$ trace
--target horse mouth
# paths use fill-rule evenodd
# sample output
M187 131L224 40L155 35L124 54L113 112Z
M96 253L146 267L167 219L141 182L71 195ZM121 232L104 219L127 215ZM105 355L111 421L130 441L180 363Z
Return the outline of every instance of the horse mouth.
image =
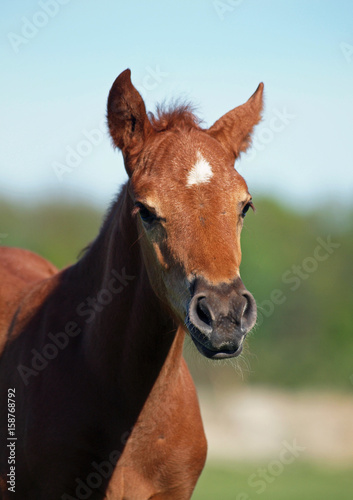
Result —
M213 349L208 347L197 338L197 333L202 336L204 335L200 332L192 331L197 329L193 326L191 329L189 324L188 330L193 341L196 347L201 354L206 357L210 359L216 360L231 358L239 356L242 352L243 348L242 344L234 348L226 349L224 348L220 350Z
M192 338L199 352L209 359L224 359L236 357L240 355L243 349L242 345L235 349L231 350L222 350L218 351L216 350L212 350L208 348L202 344L192 336Z

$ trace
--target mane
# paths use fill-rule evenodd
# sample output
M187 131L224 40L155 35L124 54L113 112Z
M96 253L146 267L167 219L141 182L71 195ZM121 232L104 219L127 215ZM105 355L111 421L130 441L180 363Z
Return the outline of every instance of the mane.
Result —
M149 118L152 125L156 132L160 132L168 130L179 129L190 129L195 128L200 129L200 124L202 120L195 115L195 107L189 103L181 103L177 101L170 104L166 104L164 103L157 105L156 114L149 112Z
M115 216L116 212L121 205L124 192L125 187L126 189L126 182L120 186L120 188L118 192L110 203L107 210L106 210L101 223L99 231L97 236L83 248L79 252L77 256L77 263L86 256L99 238L101 238L112 219Z

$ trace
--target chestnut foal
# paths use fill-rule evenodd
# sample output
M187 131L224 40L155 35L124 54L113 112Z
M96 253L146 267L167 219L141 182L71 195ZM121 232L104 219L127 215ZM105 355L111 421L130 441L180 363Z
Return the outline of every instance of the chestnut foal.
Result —
M261 118L263 83L246 103L227 113L208 129L203 129L189 107L183 106L147 115L144 102L130 81L130 70L125 70L114 82L108 98L108 125L114 144L122 151L129 178L112 206L96 239L76 264L61 271L40 257L25 250L4 247L0 249L0 351L1 451L0 488L3 499L39 500L76 499L142 500L189 499L205 463L206 443L195 388L182 355L185 331L190 335L200 353L212 360L240 355L245 337L256 321L256 303L242 283L239 272L241 258L240 237L244 217L252 202L246 183L234 168L234 160L249 146L252 130Z

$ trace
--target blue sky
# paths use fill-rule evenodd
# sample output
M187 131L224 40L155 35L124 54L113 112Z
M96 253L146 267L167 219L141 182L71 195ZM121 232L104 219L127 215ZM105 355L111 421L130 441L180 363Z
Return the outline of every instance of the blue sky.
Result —
M143 95L148 109L153 111L157 102L182 96L195 103L206 125L210 125L224 113L247 100L262 80L265 84L265 109L263 122L257 129L252 150L241 158L236 167L246 179L254 197L261 195L275 196L299 209L328 203L352 205L353 171L353 2L328 0L246 0L140 1L19 0L2 4L0 22L2 77L0 83L1 119L0 195L20 201L37 201L47 197L88 201L104 207L126 178L120 153L113 150L104 121L107 95L116 76L127 67L131 68L133 82ZM65 165L66 171L58 176L58 165Z

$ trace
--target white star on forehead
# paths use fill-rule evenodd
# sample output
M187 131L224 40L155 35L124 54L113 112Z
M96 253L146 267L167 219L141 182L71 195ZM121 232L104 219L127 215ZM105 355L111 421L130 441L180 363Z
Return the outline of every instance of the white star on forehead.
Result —
M188 175L187 180L187 187L194 185L198 185L202 183L208 183L213 176L212 168L208 161L203 157L200 151L197 151L197 158L196 162L193 166Z

